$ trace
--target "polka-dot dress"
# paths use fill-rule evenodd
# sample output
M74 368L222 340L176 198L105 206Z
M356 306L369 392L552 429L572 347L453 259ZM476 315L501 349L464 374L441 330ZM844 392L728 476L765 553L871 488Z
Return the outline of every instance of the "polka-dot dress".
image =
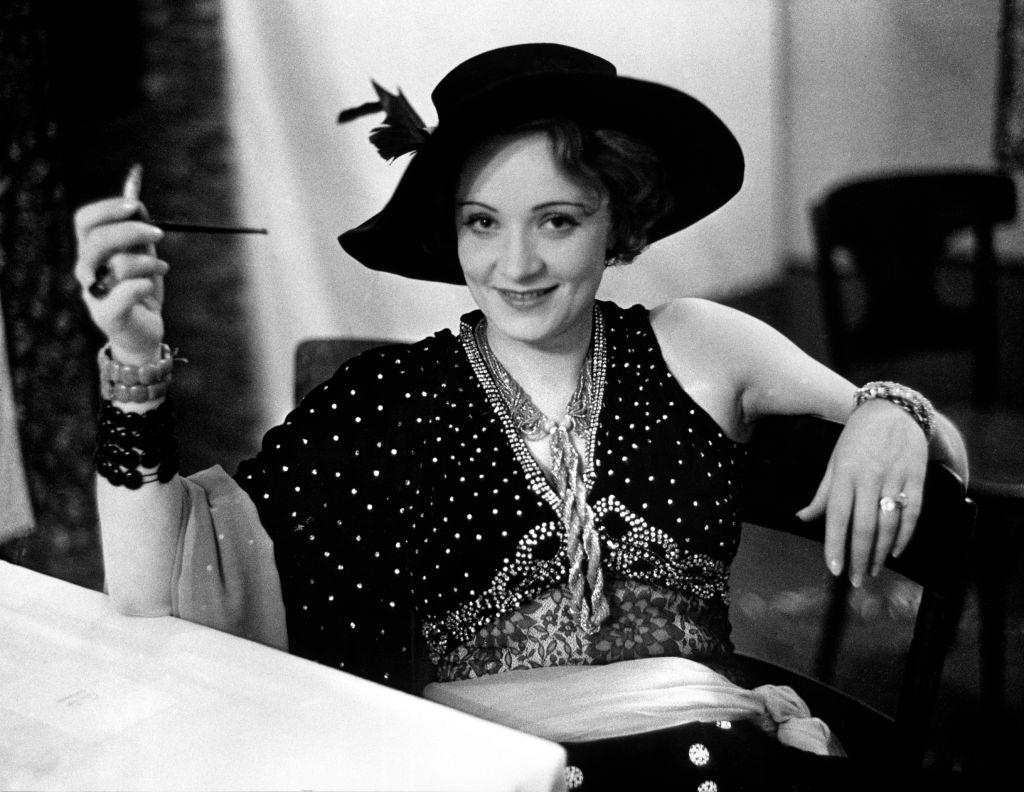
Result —
M235 478L250 495L275 546L293 652L386 683L407 686L416 640L423 641L435 664L479 636L480 630L565 584L569 572L552 489L490 391L486 370L475 357L470 333L481 314L465 316L459 336L445 330L416 344L381 347L350 361L265 436L260 454L240 466ZM601 301L606 346L598 430L589 450L592 469L590 500L601 537L605 580L629 585L633 602L639 585L694 615L715 653L728 653L728 570L739 540L738 512L744 447L726 437L714 421L682 390L663 362L645 307L625 309Z

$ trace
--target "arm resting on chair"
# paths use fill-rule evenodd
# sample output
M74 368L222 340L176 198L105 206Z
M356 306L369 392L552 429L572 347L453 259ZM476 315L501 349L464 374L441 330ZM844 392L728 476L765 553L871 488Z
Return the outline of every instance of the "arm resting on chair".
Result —
M915 419L889 400L873 399L855 409L855 385L812 358L768 325L740 312L705 300L680 299L652 311L652 324L668 366L684 389L718 421L725 433L738 440L746 439L762 419L778 415L813 415L845 425L831 455L819 469L820 485L797 514L805 520L826 516L825 561L836 576L846 569L855 586L869 570L875 574L890 554L899 555L911 539L922 502L924 481L929 456L951 465L963 478L967 475L962 441L948 420L939 419L931 449ZM879 508L887 498L901 504L897 511Z

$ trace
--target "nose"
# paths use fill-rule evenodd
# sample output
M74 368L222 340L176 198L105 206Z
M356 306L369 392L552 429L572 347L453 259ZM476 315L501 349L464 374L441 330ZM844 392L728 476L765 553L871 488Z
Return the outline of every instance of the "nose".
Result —
M534 279L543 272L545 264L529 234L521 231L507 234L506 242L501 253L501 259L499 263L499 269L504 276L514 282L527 282Z

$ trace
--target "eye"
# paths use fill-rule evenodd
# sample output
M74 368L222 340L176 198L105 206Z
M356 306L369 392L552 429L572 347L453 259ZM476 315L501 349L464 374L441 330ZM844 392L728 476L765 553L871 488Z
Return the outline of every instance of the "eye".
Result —
M462 222L463 225L471 230L479 232L485 232L493 230L496 225L496 221L492 216L482 213L474 213L465 217Z
M574 217L568 214L559 213L545 217L542 222L542 226L550 229L554 231L565 232L570 230L580 225L579 221Z

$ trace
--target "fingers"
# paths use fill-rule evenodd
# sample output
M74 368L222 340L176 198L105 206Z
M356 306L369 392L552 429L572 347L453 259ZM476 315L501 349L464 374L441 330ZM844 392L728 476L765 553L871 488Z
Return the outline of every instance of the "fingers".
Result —
M75 213L74 222L79 257L75 267L75 276L85 290L102 280L103 288L87 292L94 298L101 298L117 280L125 276L117 272L116 262L112 260L117 254L130 252L156 254L151 246L162 239L163 232L143 221L149 217L143 204L136 199L119 197L97 201L82 207ZM129 261L121 261L120 269L130 272L133 268ZM160 274L158 266L151 274Z
M910 540L919 514L927 463L927 444L921 431L902 410L880 409L859 409L852 414L834 448L827 473L813 500L798 516L807 519L819 514L823 501L825 508L825 560L833 574L841 574L844 566L852 584L859 587L866 573L877 574L888 556L900 554ZM892 508L881 509L881 500L892 498Z
M75 276L83 286L87 286L93 282L100 267L105 264L109 267L111 258L116 254L145 250L152 254L154 252L150 246L160 241L163 237L162 231L141 221L121 221L92 227L79 244L79 257L75 269Z
M842 559L844 544L848 537L848 573L853 587L860 587L866 572L876 577L889 555L899 556L910 541L920 513L923 494L923 479L915 478L899 486L894 479L887 479L882 485L870 480L860 484L851 503L843 494L833 493L829 500L826 524L826 562L835 575L842 571L833 567L833 559ZM894 508L883 508L882 500L890 497L895 503ZM896 497L902 494L905 498Z
M899 505L899 501L896 496L904 490L900 482L890 478L881 486L876 504L877 514L877 526L870 570L871 576L876 576L880 570L892 549L900 528L903 510ZM888 508L882 502L886 497L893 498L894 508Z
M830 462L811 502L806 506L796 512L797 518L803 521L812 521L821 517L825 512L826 507L831 486L832 472L832 464Z
M150 255L144 254L120 253L112 256L109 262L101 263L90 277L87 270L80 275L85 278L93 277L91 282L81 284L86 287L86 292L96 299L103 299L118 282L139 278L155 278L165 276L171 270L167 263Z
M835 480L831 488L826 511L824 552L826 564L833 575L840 575L844 568L849 524L854 504L854 492L848 481Z
M153 307L159 296L157 285L152 278L136 279L121 281L113 287L109 293L96 308L97 319L105 320L105 324L116 326L123 326L136 304L141 304L147 307Z
M111 273L116 281L123 281L135 278L148 278L154 276L167 274L170 268L166 262L148 254L130 253L117 253L110 258L108 265Z
M825 563L833 575L840 575L844 565L848 517L839 515L845 509L848 514L849 502L844 507L843 498L833 491L833 461L830 459L823 477L811 502L795 513L798 519L809 522L827 515L824 548Z
M112 346L118 350L123 362L148 361L162 341L164 329L162 315L165 276L170 266L156 257L155 244L163 238L163 231L145 222L148 217L144 206L137 200L126 198L111 198L86 205L77 211L73 221L79 249L74 274L82 288L82 297L94 322Z
M868 569L878 529L878 503L880 484L878 479L871 477L857 485L850 532L848 572L851 584L855 587L860 586Z
M879 509L880 493L883 489L881 474L871 473L855 478L848 475L828 475L821 484L830 488L825 497L826 509L824 553L826 565L834 575L842 574L845 566L852 586L859 587L867 573L875 574L892 546L900 526L899 512L882 514ZM807 512L821 501L821 487L814 501L799 514Z
M144 206L139 200L119 197L97 201L83 206L77 210L74 216L74 227L77 241L80 246L92 230L99 226L131 219L144 219L148 217Z
M898 533L892 552L893 558L901 555L912 537L918 519L920 515L924 492L924 477L915 476L908 479L902 490L907 496L904 507L900 510L900 519Z

